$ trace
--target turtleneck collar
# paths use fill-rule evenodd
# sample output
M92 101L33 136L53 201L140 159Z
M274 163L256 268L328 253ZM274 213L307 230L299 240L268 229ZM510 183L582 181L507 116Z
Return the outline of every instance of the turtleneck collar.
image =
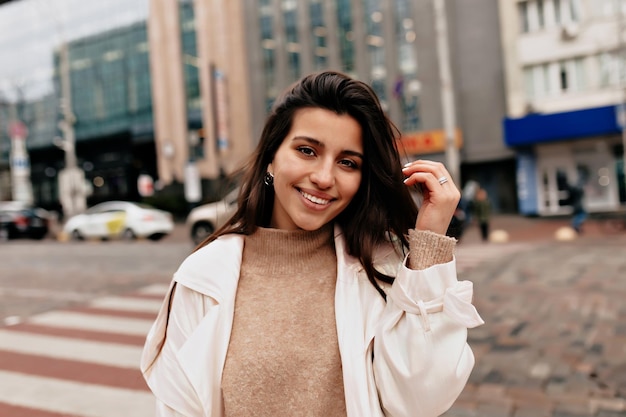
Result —
M249 268L256 273L274 275L292 274L295 272L304 273L317 270L320 266L328 261L329 255L334 259L335 255L332 224L328 224L316 231L294 230L286 230L260 227L251 235L245 236L244 253L243 251L244 261Z

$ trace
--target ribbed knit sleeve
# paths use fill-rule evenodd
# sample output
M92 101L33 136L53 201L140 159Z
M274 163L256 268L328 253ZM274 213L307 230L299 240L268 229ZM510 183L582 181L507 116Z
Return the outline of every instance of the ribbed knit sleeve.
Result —
M457 240L451 237L435 233L430 231L416 230L409 230L409 244L410 246L408 266L412 269L419 270L425 269L436 264L446 263L452 260L453 258Z

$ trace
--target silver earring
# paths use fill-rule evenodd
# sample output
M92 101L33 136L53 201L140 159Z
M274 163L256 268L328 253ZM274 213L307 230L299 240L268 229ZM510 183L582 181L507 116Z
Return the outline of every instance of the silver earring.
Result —
M273 186L274 178L273 174L269 172L266 172L265 176L263 181L265 185L269 187Z

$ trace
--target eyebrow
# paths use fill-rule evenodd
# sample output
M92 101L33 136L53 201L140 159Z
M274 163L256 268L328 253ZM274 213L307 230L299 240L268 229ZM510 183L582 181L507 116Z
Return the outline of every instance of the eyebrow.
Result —
M324 143L316 139L310 137L304 136L297 136L292 139L292 141L299 140L303 140L312 144L323 148L325 145ZM341 153L344 154L360 158L360 159L364 160L364 156L362 153L355 151L347 149L341 151Z

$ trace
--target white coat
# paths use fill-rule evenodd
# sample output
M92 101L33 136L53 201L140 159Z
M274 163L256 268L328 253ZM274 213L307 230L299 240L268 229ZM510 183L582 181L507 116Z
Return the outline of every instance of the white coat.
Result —
M421 270L410 270L391 245L378 249L375 255L375 266L379 271L396 277L393 285L384 287L388 295L386 303L369 281L358 259L348 255L340 228L335 228L335 241L338 267L335 299L336 321L348 417L416 416L433 417L444 413L453 403L464 387L474 364L474 356L467 342L467 329L484 323L471 303L473 289L470 281L457 281L455 261ZM244 239L239 235L225 235L190 255L175 272L172 283L157 317L148 335L141 360L141 368L148 385L157 398L157 417L223 417L221 381L232 325L236 291L239 277Z

